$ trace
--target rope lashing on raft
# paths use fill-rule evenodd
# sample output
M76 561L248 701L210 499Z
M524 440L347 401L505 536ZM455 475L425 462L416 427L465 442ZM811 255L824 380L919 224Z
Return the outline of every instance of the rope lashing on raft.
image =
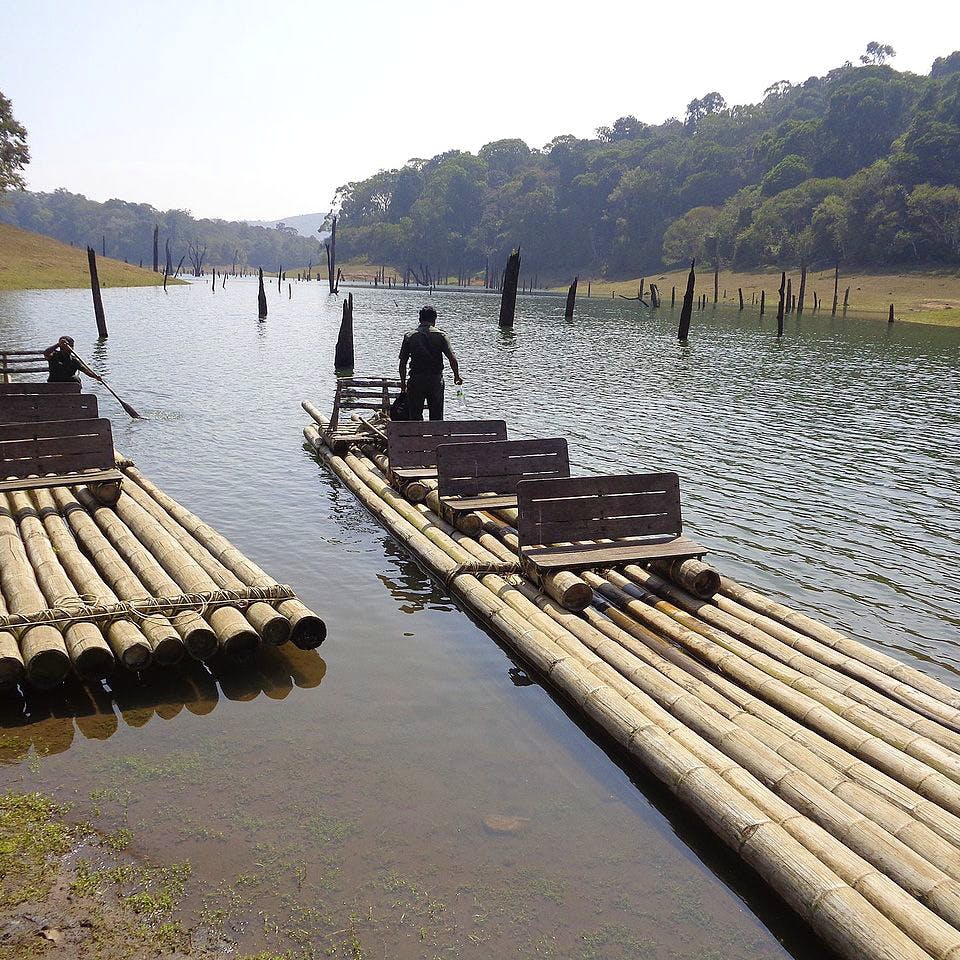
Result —
M465 574L472 575L483 575L488 574L505 575L521 574L521 567L519 562L504 561L500 562L481 562L460 563L448 572L443 573L440 577L441 581L445 587L449 588L457 577Z
M89 595L72 596L60 598L54 607L27 614L8 614L0 617L0 630L7 629L22 630L40 625L56 625L62 628L75 623L87 622L105 624L122 619L141 621L152 615L160 614L169 617L185 611L192 611L202 616L209 610L224 606L246 607L255 602L279 603L283 601L297 599L291 588L280 583L264 587L250 587L232 590L226 589L150 599L102 604L96 603L96 598Z

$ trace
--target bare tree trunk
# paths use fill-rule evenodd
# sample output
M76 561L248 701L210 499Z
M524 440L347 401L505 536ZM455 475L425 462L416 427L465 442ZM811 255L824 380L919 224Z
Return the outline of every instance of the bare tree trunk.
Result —
M765 310L765 291L761 291L760 300L760 311L759 311L761 318L764 314Z
M839 264L836 264L835 269L835 277L834 292L832 306L832 316L836 315L838 304L838 291L839 269Z
M715 263L714 278L714 303L716 304L718 301L718 294L719 272L719 260Z
M565 320L573 320L578 280L578 276L576 276L569 288L566 300L565 311Z
M779 299L777 315L777 336L782 338L783 332L783 326L785 306L785 291L787 282L785 272L783 272L779 289Z
M165 270L167 274L172 274L172 259L170 249L170 242L169 238L165 238L165 245L166 263ZM182 259L181 264L182 266Z
M343 313L335 351L335 371L341 371L353 370L355 364L353 326L353 298L351 292L343 303Z
M96 257L94 249L88 246L87 250L92 296L99 339L108 339L108 334L105 319L97 270Z
M806 263L801 263L801 277L797 300L797 316L802 316L804 304L807 270Z
M337 217L334 217L332 221L330 241L325 241L325 246L327 259L329 292L335 295L338 286L336 268L336 231Z
M742 311L744 308L744 300L742 288L738 288L739 302L739 309Z
M686 343L688 339L692 312L695 286L695 261L691 261L691 265L682 305L678 331L678 340L682 343Z
M501 299L499 319L499 327L504 328L513 326L515 315L516 301L521 259L519 246L517 250L513 251L508 259L504 274L503 290Z
M159 272L158 243L159 231L159 224L155 222L155 228L153 234L153 272Z
M259 270L258 312L259 319L262 320L266 318L268 313L267 300L264 287L263 272L262 266Z

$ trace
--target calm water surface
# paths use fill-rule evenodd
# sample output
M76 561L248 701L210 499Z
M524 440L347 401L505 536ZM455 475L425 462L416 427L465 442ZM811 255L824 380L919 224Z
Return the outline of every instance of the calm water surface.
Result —
M98 346L87 291L0 293L0 333L9 348L44 346L69 331L82 354L149 419L131 423L102 394L101 411L114 418L115 445L168 491L213 524L327 619L331 636L318 653L266 650L254 666L117 682L114 689L8 703L0 716L1 786L50 791L106 830L130 826L135 855L193 863L187 908L246 950L288 950L299 956L760 958L824 956L821 946L666 794L582 729L419 569L302 448L302 398L329 405L339 306L317 283L271 289L268 322L256 322L256 284L232 279L213 295L207 285L103 291L111 338ZM495 298L449 291L434 298L468 381L462 402L448 392L448 416L505 416L514 436L566 435L576 468L584 473L674 468L682 477L685 520L723 570L957 685L960 680L960 608L955 573L960 554L960 330L870 321L790 318L780 344L752 312L722 309L695 314L690 347L675 343L675 316L620 301L580 299L576 323L564 324L560 299L521 297L514 332L498 331ZM393 373L399 340L423 294L355 290L358 373ZM513 818L507 833L491 831L490 817Z

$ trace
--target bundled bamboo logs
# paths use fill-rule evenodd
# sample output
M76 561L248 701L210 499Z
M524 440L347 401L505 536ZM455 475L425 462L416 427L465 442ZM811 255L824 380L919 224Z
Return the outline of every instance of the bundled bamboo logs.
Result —
M548 681L696 812L717 836L744 858L841 955L852 958L960 958L960 694L937 681L722 576L699 560L583 572L577 579L590 588L593 603L576 613L519 573L499 573L517 553L516 511L483 511L465 532L443 521L433 481L399 490L390 485L385 457L370 447L357 447L340 458L324 446L318 429L308 426L304 435L357 498L477 615Z
M299 647L314 648L325 638L324 622L211 529L174 502L126 462L130 471L116 505L104 506L88 487L36 489L0 495L0 690L26 682L41 688L56 687L71 669L85 681L110 677L113 685L122 671L142 671L151 663L170 666L186 654L207 661L221 651L232 660L246 659L262 641L277 646L292 638Z

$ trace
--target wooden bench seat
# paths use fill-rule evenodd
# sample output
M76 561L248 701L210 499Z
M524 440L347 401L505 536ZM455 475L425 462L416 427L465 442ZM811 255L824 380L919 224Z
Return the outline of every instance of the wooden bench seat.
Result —
M115 486L118 495L122 474L116 467L116 459L109 419L86 419L0 424L0 488L2 492L59 486L92 485Z
M567 442L562 438L441 444L437 449L438 490L442 508L449 515L478 510L517 507L517 484L523 480L569 477L569 460Z
M22 394L0 395L0 423L17 423L21 422L89 419L99 418L97 396L89 394L63 393L49 393L47 394Z
M81 393L81 384L76 381L58 382L16 381L8 383L0 383L0 397L11 395L32 394L38 395L59 394L68 394Z
M418 479L431 479L437 477L437 448L442 444L465 442L485 442L506 440L506 425L504 420L452 421L390 421L387 425L388 462L395 483Z
M682 534L679 482L677 473L660 473L561 479L528 480L518 483L518 529L521 561L535 572L559 569L587 569L662 558L701 557L707 552L704 547Z

